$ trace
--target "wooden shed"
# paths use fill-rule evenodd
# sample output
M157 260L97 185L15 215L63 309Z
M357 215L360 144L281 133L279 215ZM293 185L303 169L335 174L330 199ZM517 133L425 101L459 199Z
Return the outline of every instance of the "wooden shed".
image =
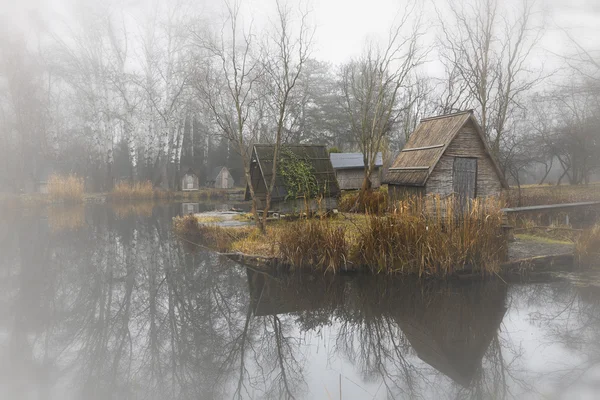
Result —
M182 191L195 191L199 190L199 179L197 174L190 168L189 168L185 174L183 176L181 181L181 185Z
M457 113L422 119L402 150L389 169L385 179L391 198L400 198L410 195L421 195L438 194L444 196L454 194L464 199L500 195L502 188L509 188L503 174L489 148L482 131L471 110Z
M226 166L220 166L213 169L207 180L207 186L216 188L221 189L228 189L233 188L234 184L234 179Z
M303 210L308 203L309 209L333 209L337 207L337 201L340 191L326 147L322 145L285 145L280 149L278 161L279 166L276 177L271 199L271 211L289 212ZM267 193L267 188L271 181L274 149L274 145L266 144L256 144L253 148L251 157L250 172L251 179L258 202L258 207L263 208ZM282 174L281 165L290 157L305 164L311 172L316 191L307 198L300 195L294 195L294 188L287 186L291 185ZM251 200L251 195L247 186L245 200Z
M341 190L357 190L361 188L364 180L364 161L362 153L331 153L330 158L335 171L338 184ZM370 178L373 188L378 188L381 184L381 171L383 164L381 151L376 154L375 163L375 167L371 174Z

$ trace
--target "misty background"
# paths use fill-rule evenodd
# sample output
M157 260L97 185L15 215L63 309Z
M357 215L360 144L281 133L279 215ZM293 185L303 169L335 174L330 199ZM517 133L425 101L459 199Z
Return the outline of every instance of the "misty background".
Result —
M600 167L600 4L595 0L551 1L510 0L348 1L335 0L306 2L246 1L221 2L177 0L123 1L60 0L12 2L0 1L0 192L35 192L37 183L56 173L84 176L87 192L109 191L116 182L150 180L159 188L178 189L181 174L192 167L204 182L214 166L228 166L238 186L244 186L244 160L252 143L270 142L281 123L284 143L316 143L346 151L359 151L361 138L352 118L363 106L360 95L369 90L369 76L390 77L401 84L393 98L393 111L385 122L385 138L380 149L388 163L403 145L420 118L473 108L491 146L511 183L559 183L582 184L597 180ZM282 101L282 86L291 72L298 76ZM245 119L238 132L229 128L241 114ZM384 69L378 61L390 60ZM385 58L391 48L395 56Z

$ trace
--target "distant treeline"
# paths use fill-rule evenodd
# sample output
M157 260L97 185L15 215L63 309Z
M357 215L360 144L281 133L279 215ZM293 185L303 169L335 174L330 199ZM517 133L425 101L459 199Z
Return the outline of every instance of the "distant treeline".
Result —
M270 22L251 23L255 14L242 2L224 3L213 15L191 1L162 0L155 2L126 4L83 1L65 5L63 20L53 14L40 16L22 27L9 18L0 18L0 191L33 191L53 173L74 174L84 178L87 191L110 191L118 181L151 181L155 187L178 189L181 175L192 167L203 183L214 167L226 165L239 185L244 186L252 143L312 143L370 154L383 151L386 163L399 151L421 118L472 108L507 177L514 183L543 182L580 184L588 182L600 168L600 57L570 36L564 35L573 52L557 57L566 65L559 70L546 70L539 42L545 34L538 6L529 2L504 4L501 0L456 2L451 0L425 5L415 1L400 10L386 37L367 43L359 55L338 66L314 58L319 32L313 13L279 1L266 8ZM436 62L442 72L434 77L424 65Z

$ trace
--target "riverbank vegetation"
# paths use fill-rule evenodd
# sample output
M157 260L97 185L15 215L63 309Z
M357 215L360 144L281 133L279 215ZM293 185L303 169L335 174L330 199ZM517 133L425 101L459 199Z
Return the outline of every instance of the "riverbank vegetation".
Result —
M47 188L50 199L52 202L75 203L79 203L83 202L85 190L84 187L84 179L74 175L51 175L47 183Z
M471 207L463 211L455 199L413 199L398 203L393 213L386 215L364 214L342 214L332 218L302 219L294 221L276 221L268 225L266 234L262 236L254 226L225 228L214 223L199 223L197 217L191 215L175 218L173 226L176 233L184 238L225 253L242 253L252 256L270 257L296 270L306 270L333 273L349 270L367 271L376 274L416 274L420 276L446 276L468 267L480 272L494 273L505 256L506 244L501 231L502 221L500 202L494 199L474 201Z

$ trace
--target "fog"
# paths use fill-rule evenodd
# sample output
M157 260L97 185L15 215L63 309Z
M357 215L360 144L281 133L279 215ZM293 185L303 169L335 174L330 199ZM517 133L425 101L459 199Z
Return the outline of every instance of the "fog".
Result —
M192 166L203 179L214 166L227 164L240 186L244 184L251 142L316 143L369 154L368 148L378 147L389 163L421 118L473 108L493 151L511 183L587 183L598 173L598 85L600 74L597 38L600 22L600 9L595 1L469 1L440 0L424 2L378 1L366 3L357 1L289 2L251 1L227 2L159 0L122 2L62 1L3 2L0 35L0 126L1 148L0 191L16 193L36 191L36 185L54 173L73 173L85 178L87 191L109 191L118 180L149 180L159 187L176 189L181 171ZM373 100L351 87L364 78L375 65L378 69L377 88L386 94L381 99L389 113L363 112ZM344 78L349 65L368 67L350 81ZM356 123L358 118L382 129L366 134Z

